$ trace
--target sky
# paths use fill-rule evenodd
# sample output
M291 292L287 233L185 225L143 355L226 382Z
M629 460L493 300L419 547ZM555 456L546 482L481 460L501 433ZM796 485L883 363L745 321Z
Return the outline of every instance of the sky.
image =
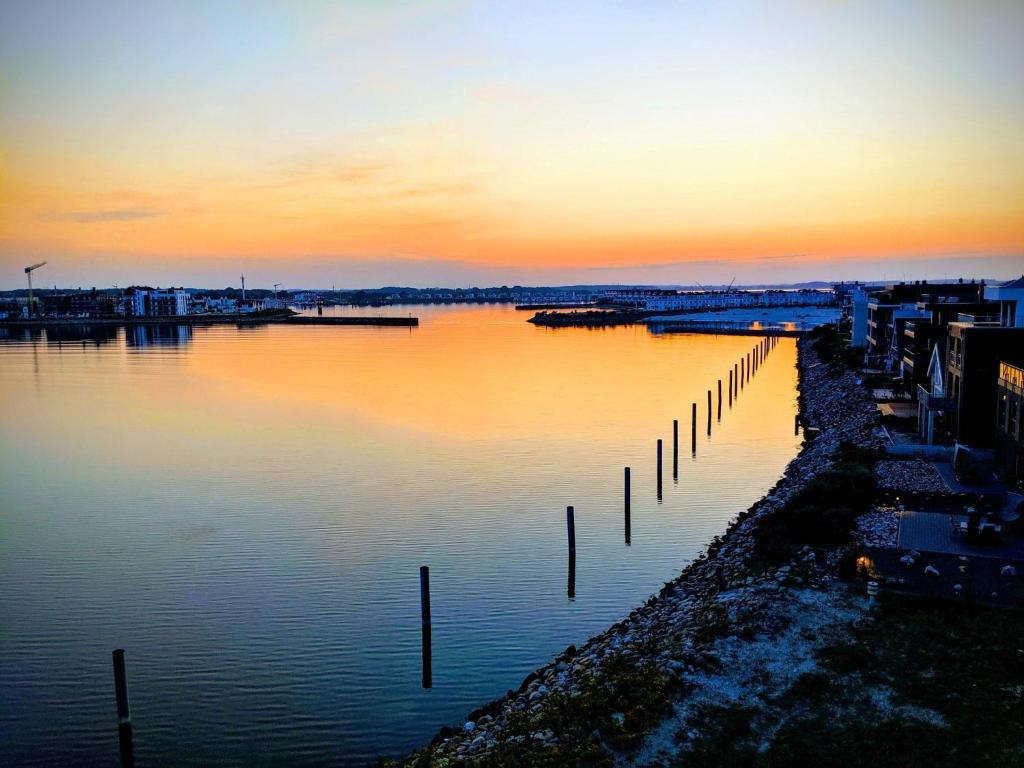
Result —
M768 1L444 2L272 0L5 0L0 5L0 288L23 287L25 265L48 261L35 275L36 285L235 285L243 272L249 286L337 287L598 283L782 282L820 279L1009 278L1024 273L1024 7L1018 0Z

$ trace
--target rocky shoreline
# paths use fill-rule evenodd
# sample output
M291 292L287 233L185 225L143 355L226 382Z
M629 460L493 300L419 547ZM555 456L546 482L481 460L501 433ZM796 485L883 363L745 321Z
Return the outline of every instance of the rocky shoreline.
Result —
M736 641L753 654L758 642L778 643L794 625L810 637L824 634L823 625L849 613L850 596L822 602L822 596L845 590L834 586L839 550L807 547L783 563L765 563L757 547L761 525L808 485L809 480L832 468L841 445L874 450L881 446L874 403L851 371L821 361L806 336L797 343L801 417L805 426L817 429L792 461L777 484L712 542L707 551L629 616L577 648L572 646L524 679L519 689L471 713L461 728L444 727L429 746L393 764L408 766L446 765L460 762L557 764L586 755L589 761L608 762L629 755L661 759L663 751L685 749L685 733L664 737L665 724L677 726L708 687L708 675L723 675L723 664L734 677L748 675L766 685L780 685L801 669L799 663L778 671L778 679L768 681L756 664L740 670L743 655L725 641ZM582 706L597 726L587 733L573 735L559 726L559 711ZM623 697L631 700L621 711L603 712ZM608 695L621 687L621 696Z

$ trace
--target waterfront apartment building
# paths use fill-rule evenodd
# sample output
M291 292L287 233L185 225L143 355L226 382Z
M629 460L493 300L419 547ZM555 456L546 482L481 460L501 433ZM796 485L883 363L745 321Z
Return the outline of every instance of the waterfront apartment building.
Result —
M125 314L137 317L154 317L181 316L190 314L191 300L186 290L172 289L167 290L133 287L126 292L124 306Z
M867 344L867 322L869 295L866 289L861 288L850 291L849 300L849 316L851 320L851 339L850 344L852 348L859 349L865 348Z
M997 306L991 303L932 302L920 301L915 306L919 316L904 318L902 322L902 346L895 351L899 356L899 370L908 389L912 391L915 387L927 383L929 376L927 369L935 346L939 347L940 359L945 360L949 322L972 320L976 321L997 322ZM890 357L895 352L891 346Z
M1017 364L1024 355L1024 328L1006 328L993 323L955 322L949 324L945 390L950 398L948 420L949 431L957 442L976 447L992 447L995 443L997 384L1001 362L1008 361Z
M1000 359L997 383L997 413L995 455L997 468L1005 481L1011 486L1019 489L1024 487L1024 428L1021 423L1024 419L1024 366Z
M892 284L872 293L867 304L865 364L873 366L878 366L890 371L898 368L903 356L903 327L906 320L927 317L917 306L917 302L968 303L982 302L984 293L984 283L975 283L929 284L926 280L913 283Z
M42 315L77 317L108 317L116 314L116 298L112 295L98 291L94 287L91 291L68 294L46 295L40 297L38 301L39 311Z

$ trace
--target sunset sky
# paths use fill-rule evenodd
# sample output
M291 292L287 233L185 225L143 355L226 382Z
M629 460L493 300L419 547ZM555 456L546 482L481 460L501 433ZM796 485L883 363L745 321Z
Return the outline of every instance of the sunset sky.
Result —
M1024 272L1024 2L1001 2L686 2L330 2L326 0L113 2L6 0L0 7L0 288L22 287L22 266L45 259L38 285L234 284L243 270L250 285L317 286L729 282L958 276L1010 277Z

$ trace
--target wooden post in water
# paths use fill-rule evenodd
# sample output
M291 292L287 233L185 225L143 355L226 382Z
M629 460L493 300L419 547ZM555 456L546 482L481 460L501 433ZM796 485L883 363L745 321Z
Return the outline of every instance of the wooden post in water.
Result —
M731 370L729 371L728 386L728 402L731 409L733 398L733 371Z
M710 436L712 429L712 390L708 389L707 392L707 435Z
M722 379L718 379L717 382L718 404L717 409L717 420L719 423L721 419L722 409Z
M119 747L120 761L122 768L133 768L134 764L133 741L131 720L126 675L124 649L117 649L112 652L118 725Z
M657 497L660 501L662 497L662 488L663 444L661 439L657 439L657 458L656 465Z
M673 479L678 479L678 457L679 453L678 448L678 440L679 430L678 419L673 419Z
M733 386L734 396L738 397L739 391L739 372L738 365L734 363L732 380L733 378Z
M567 596L569 600L574 600L575 596L575 576L576 562L575 564L576 555L574 551L571 551L568 556L567 592Z
M796 414L794 418L794 436L799 435L800 425L800 415Z
M625 529L625 542L628 546L631 541L631 471L630 467L624 467L624 507Z
M575 532L574 513L574 506L567 506L566 511L568 546L570 554L574 554L576 550Z
M429 566L420 566L421 623L421 632L422 640L421 647L422 669L422 687L429 690L432 686L432 650L431 627L430 591L429 582Z
M696 452L696 430L697 408L697 404L692 402L691 421L691 450L694 455Z

